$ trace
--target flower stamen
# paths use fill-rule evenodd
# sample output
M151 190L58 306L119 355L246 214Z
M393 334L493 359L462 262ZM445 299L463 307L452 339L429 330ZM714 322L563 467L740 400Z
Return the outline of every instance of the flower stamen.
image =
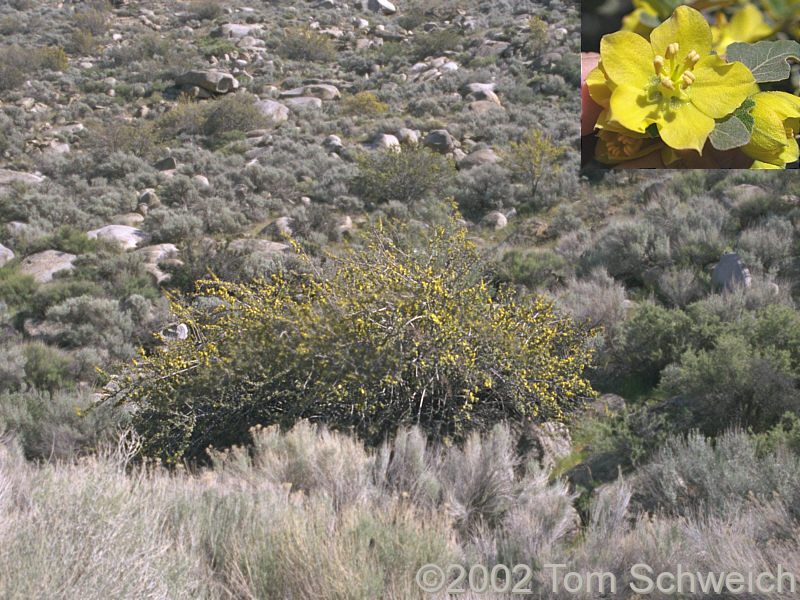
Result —
M690 69L694 67L700 59L699 54L695 50L691 50L687 55L684 61L688 66L689 64Z
M670 90L674 90L675 88L673 81L669 77L665 76L664 75L661 79L661 85L667 89Z
M676 41L668 45L666 49L665 55L667 59L673 59L678 53L679 49L679 45Z
M682 79L682 83L681 88L684 89L688 88L691 84L695 81L696 77L692 72L687 70L683 72Z
M665 65L665 58L659 55L654 56L654 67L656 74L661 74L663 70Z

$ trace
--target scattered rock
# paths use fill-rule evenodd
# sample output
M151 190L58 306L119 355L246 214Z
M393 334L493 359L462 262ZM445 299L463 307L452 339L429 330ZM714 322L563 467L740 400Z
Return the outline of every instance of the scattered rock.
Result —
M315 97L321 100L335 100L340 99L341 94L337 87L332 84L311 84L284 91L279 95L283 98L293 98L307 96Z
M329 135L323 142L323 146L330 152L338 152L344 149L343 143L339 136L333 135Z
M158 207L161 205L160 199L155 192L154 188L147 188L139 195L137 203L147 205L150 209Z
M4 265L4 264L13 259L15 255L13 251L0 243L0 266Z
M467 97L469 99L475 101L487 101L492 102L500 106L501 104L500 100L496 93L490 90L484 90L482 91L470 92Z
M439 153L444 154L451 152L460 145L446 129L431 131L423 140L423 145Z
M730 253L723 256L712 272L712 286L718 289L722 289L726 291L731 291L737 287L743 285L748 289L751 284L751 276L748 268L743 263L740 256L736 253Z
M162 261L170 261L175 265L183 264L177 259L178 249L174 244L168 243L162 243L141 248L135 252L145 255L145 270L154 276L156 283L160 283L170 280L171 274L163 272L157 264Z
M41 183L45 179L43 176L25 172L8 170L9 169L0 169L0 186L10 185L15 182L19 182L27 184L36 184Z
M361 3L363 4L364 8L373 12L380 12L385 15L391 15L396 14L397 10L394 4L388 0L367 0Z
M526 424L517 443L517 450L520 455L527 455L536 460L545 471L552 471L559 459L569 455L572 449L572 440L569 430L564 424L550 421L541 424L533 423Z
M289 110L284 104L270 99L264 99L256 102L255 105L261 114L274 122L280 122L288 120Z
M87 232L88 238L93 239L99 238L116 240L121 247L127 250L134 249L141 243L146 242L151 237L148 233L140 229L134 227L123 225L108 225L104 227Z
M191 181L196 185L201 188L206 188L206 189L211 187L210 183L207 177L201 174L196 174L191 177Z
M420 131L407 128L400 128L395 134L396 138L400 141L401 144L409 144L413 145L419 143L420 135Z
M286 98L286 103L295 106L309 108L314 108L318 109L322 108L322 100L315 97L301 96L299 97L290 97Z
M393 135L387 134L381 134L372 142L371 147L372 149L391 148L400 148L400 143L398 138Z
M142 223L145 217L141 213L135 212L131 212L129 213L119 214L111 217L112 223L116 225L124 225L134 227Z
M169 156L160 160L154 164L154 168L160 171L165 171L172 170L177 168L177 160L173 157Z
M228 23L222 25L212 33L212 36L233 39L241 38L245 36L250 36L255 32L261 31L263 29L263 25L259 24L238 24Z
M266 235L279 237L292 236L293 231L291 226L294 220L292 217L284 216L276 219L264 228L260 233L260 235Z
M239 88L239 81L231 74L215 70L192 70L184 73L176 78L176 85L180 87L191 87L195 86L213 93L225 93Z
M347 215L340 217L335 226L335 230L339 235L343 235L349 233L354 229L354 225L351 217Z
M187 339L189 334L189 329L187 325L183 323L181 323L173 327L169 327L164 329L160 332L165 341L169 342L173 342Z
M76 259L76 255L55 250L47 250L29 256L22 260L19 267L19 273L33 276L35 281L41 283L45 283L51 281L56 273L63 271L70 271L74 268L72 262Z
M501 211L491 211L482 218L481 223L482 226L496 230L500 230L506 227L508 222L506 217Z
M473 93L488 92L494 92L496 85L494 82L486 83L477 82L473 82L466 85L465 90L467 94Z
M279 253L286 252L291 248L288 244L261 239L245 238L240 238L230 242L227 247L229 251L242 253L257 254L264 256Z
M488 58L502 55L511 46L508 42L492 40L484 40L483 42L476 51L475 56L483 58Z
M486 149L476 150L457 162L457 165L460 170L468 170L472 168L486 164L489 164L497 162L502 159L490 148L484 148Z

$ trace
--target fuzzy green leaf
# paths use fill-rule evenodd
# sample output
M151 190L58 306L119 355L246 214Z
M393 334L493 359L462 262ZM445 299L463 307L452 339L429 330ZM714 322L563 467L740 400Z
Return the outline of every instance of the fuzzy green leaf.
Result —
M743 63L750 69L758 83L780 81L786 79L790 76L790 66L786 60L791 59L800 61L800 44L792 40L781 40L777 41L763 41L751 44L737 42L729 45L726 54L728 62L738 61Z
M740 147L748 143L750 139L754 125L754 118L748 112L756 105L752 100L746 99L734 113L722 119L717 121L715 128L711 133L709 138L714 148L718 150L729 150Z

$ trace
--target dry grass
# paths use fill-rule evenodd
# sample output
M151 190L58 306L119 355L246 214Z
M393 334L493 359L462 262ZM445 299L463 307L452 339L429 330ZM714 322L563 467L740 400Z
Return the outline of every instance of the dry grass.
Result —
M532 563L543 597L568 597L548 592L550 573L540 569L545 562L562 562L575 571L609 571L617 574L622 597L626 597L629 568L641 561L658 570L674 570L676 564L701 572L782 567L800 573L800 555L791 497L741 497L738 483L715 493L730 494L730 500L676 514L674 510L647 516L632 509L631 497L654 491L635 477L602 487L595 496L586 525L579 525L569 488L515 454L507 428L501 426L483 437L475 436L461 449L430 446L416 430L406 430L377 452L368 452L353 438L302 423L287 433L271 428L254 430L255 447L213 454L213 467L196 473L168 472L156 465L131 467L126 463L135 439L76 462L37 464L27 462L10 436L0 436L0 599L190 598L395 599L445 597L420 594L413 579L421 564ZM659 457L646 473L662 478L686 475L690 454L700 463L696 470L711 483L708 472L715 464L730 481L741 481L736 469L752 474L749 449L736 432L711 449L697 438ZM503 596L462 594L463 598L499 598ZM786 459L779 454L761 461Z

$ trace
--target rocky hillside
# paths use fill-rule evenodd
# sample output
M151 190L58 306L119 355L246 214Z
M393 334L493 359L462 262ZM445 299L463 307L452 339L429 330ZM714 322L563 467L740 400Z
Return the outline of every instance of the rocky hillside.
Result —
M444 199L456 199L465 218L493 232L577 190L577 54L579 43L577 4L521 2L386 1L254 2L249 6L223 1L58 2L17 0L0 5L0 263L0 286L5 326L3 387L17 389L26 382L53 389L94 380L94 365L131 357L135 345L151 343L151 332L171 325L161 288L190 289L194 280L210 271L237 281L269 272L286 259L285 234L292 234L317 255L380 216L431 223L445 217ZM531 175L504 157L530 132L542 129L562 171L556 179L548 162ZM34 353L57 372L36 375ZM529 179L536 176L536 198L531 197ZM387 181L376 181L394 163Z

